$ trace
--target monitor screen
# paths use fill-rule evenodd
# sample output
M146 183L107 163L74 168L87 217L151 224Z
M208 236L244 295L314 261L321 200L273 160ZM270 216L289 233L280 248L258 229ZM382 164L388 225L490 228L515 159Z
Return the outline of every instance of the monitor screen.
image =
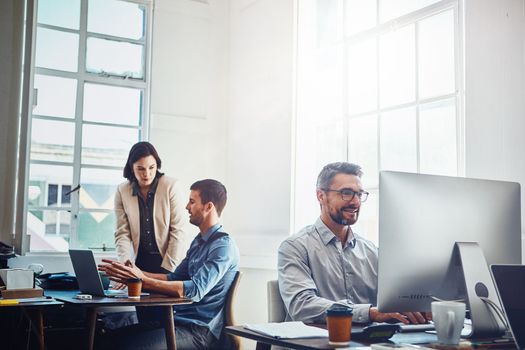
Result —
M520 187L519 183L384 171L380 173L379 229L378 307L381 312L430 311L430 304L434 298L449 300L466 299L465 286L460 262L453 250L455 242L478 242L488 264L521 264L521 224Z

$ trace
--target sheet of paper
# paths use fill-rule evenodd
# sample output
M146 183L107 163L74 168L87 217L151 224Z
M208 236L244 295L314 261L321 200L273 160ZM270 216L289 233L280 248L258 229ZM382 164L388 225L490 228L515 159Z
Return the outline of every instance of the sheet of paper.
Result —
M326 329L306 325L302 322L283 322L279 323L250 324L247 324L243 327L258 333L280 339L310 338L328 337L328 333Z

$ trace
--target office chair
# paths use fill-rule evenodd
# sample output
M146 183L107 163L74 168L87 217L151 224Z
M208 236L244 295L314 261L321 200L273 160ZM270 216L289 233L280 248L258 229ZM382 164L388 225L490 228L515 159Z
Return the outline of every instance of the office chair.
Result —
M229 289L226 297L225 310L225 318L224 327L231 326L235 325L233 305L235 296L239 285L242 274L243 272L237 271L235 275L234 279ZM222 334L226 338L224 339L228 344L228 349L239 350L241 344L240 337L232 335Z
M267 282L267 292L268 314L268 322L284 322L287 317L287 312L283 301L280 294L278 282L277 280L271 280Z

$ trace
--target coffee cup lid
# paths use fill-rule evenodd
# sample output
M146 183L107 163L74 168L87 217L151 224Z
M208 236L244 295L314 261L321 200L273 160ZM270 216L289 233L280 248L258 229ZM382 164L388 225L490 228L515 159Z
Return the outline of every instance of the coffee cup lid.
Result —
M352 316L353 314L353 308L346 306L337 304L333 304L326 312L328 316Z
M143 281L139 278L129 278L126 280L128 283L132 283L141 282Z

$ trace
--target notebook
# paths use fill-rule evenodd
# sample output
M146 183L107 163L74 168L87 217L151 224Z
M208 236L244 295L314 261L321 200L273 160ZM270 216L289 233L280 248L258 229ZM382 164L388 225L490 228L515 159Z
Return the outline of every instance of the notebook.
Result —
M525 349L525 265L491 265L491 270L493 279L511 332L518 349Z
M96 296L105 296L109 297L116 296L127 296L127 290L104 290L102 282L97 267L93 253L91 250L74 250L70 249L69 253L78 283L80 292Z

